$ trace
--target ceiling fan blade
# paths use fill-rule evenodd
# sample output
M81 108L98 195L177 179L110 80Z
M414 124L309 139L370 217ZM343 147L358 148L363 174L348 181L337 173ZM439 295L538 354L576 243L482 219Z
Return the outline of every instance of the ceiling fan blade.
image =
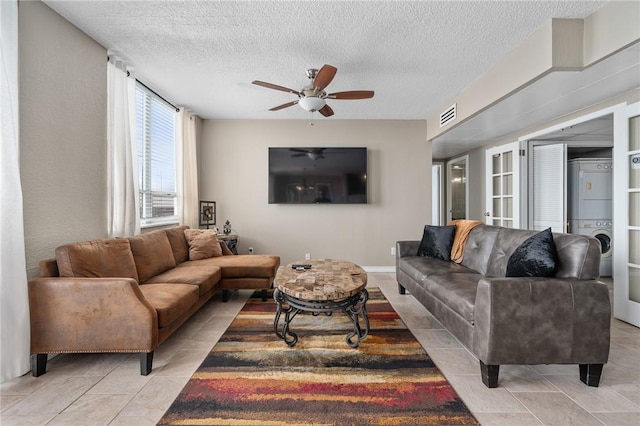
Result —
M334 112L329 105L325 104L326 105L317 111L325 117L328 117L334 115Z
M338 69L330 65L325 64L318 72L315 77L313 82L313 86L315 89L322 90L330 84L334 77Z
M364 99L372 98L374 95L374 91L360 90L362 91L348 91L332 93L326 96L331 99L353 100Z
M275 111L289 107L295 105L300 101L296 100L271 108L269 111Z
M300 96L300 94L298 91L285 87L266 82L256 80L251 83L257 85L258 85L263 87L290 93Z

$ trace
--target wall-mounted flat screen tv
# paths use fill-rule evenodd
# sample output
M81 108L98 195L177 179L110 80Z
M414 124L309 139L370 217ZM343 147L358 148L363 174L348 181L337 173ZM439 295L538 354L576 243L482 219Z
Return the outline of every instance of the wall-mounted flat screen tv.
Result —
M367 204L367 148L359 147L316 147L312 148L302 147L270 147L269 152L269 204L317 204L326 203L349 204Z

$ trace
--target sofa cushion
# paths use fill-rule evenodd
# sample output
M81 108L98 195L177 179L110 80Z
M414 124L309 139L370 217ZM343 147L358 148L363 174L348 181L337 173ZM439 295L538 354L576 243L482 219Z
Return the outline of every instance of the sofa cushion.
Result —
M526 239L511 255L508 261L505 277L550 277L554 276L557 260L557 253L550 227Z
M528 238L537 233L537 231L516 229L497 227L498 231L498 235L494 242L491 254L488 261L486 277L505 277L507 264L512 253Z
M186 238L183 231L190 228L187 226L179 226L165 229L162 231L166 234L171 246L172 251L174 256L175 264L177 265L189 259L189 247Z
M423 283L427 291L471 324L474 325L474 309L478 282L484 277L480 274L472 273L451 273L449 274L443 274L433 275L424 279Z
M199 295L201 296L213 288L221 280L221 268L217 266L202 266L197 268L173 268L153 277L146 281L147 284L156 283L179 283L195 285L199 286Z
M168 326L187 312L192 306L196 304L199 298L199 293L198 286L187 284L166 284L158 283L156 284L144 284L139 287L146 300L156 309L158 316L158 324L160 328Z
M167 235L162 231L155 231L128 238L134 258L140 283L144 283L150 278L167 270L175 267L175 261Z
M218 266L222 268L222 278L267 278L274 277L280 264L280 260L279 256L269 255L231 255L227 256L222 256L199 260L183 262L178 268L208 265Z
M419 246L417 254L419 256L425 256L443 260L449 261L456 229L456 226L435 226L427 225L424 227L422 239Z
M96 278L115 277L132 278L138 281L138 275L129 241L125 239L101 239L64 245L56 248L55 253L60 277L81 277Z
M187 229L183 231L189 246L189 260L195 260L206 259L208 258L222 256L222 249L217 238L217 234L214 230L196 229Z
M469 269L454 262L437 259L430 259L426 262L423 256L407 256L399 259L397 267L413 279L417 281L421 281L425 278L437 274L460 273L469 273L474 272Z
M465 266L481 274L485 275L489 267L489 263L492 250L500 229L499 227L480 225L470 231L464 250L464 256L461 265Z

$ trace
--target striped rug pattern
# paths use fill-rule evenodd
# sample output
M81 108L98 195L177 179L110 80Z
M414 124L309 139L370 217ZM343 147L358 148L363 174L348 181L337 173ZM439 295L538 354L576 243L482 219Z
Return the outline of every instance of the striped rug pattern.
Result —
M262 302L258 293L249 300L160 421L160 425L452 425L479 424L377 287L369 289L370 299L366 305L371 325L369 334L355 350L346 345L345 336L352 328L351 322L340 311L330 316L301 313L293 319L290 329L299 335L298 344L289 348L273 331L275 301Z

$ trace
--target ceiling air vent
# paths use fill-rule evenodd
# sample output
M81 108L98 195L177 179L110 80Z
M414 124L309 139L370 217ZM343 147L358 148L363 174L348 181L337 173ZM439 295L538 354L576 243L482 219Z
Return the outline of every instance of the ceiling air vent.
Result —
M440 114L440 127L444 126L448 123L456 119L457 114L457 110L456 108L457 104L455 104Z

